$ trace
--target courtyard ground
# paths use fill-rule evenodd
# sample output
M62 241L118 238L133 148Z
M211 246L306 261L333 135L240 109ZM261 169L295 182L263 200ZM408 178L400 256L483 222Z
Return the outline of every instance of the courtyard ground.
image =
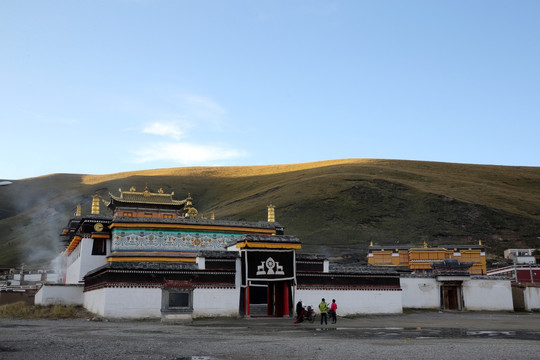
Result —
M96 321L85 319L51 320L34 320L0 319L0 359L204 359L428 359L535 359L540 357L540 313L491 313L479 312L459 313L413 312L401 315L364 316L355 318L338 318L338 324L321 325L317 322L296 324L289 318L200 319L185 325L163 324L156 320L128 321L100 319Z

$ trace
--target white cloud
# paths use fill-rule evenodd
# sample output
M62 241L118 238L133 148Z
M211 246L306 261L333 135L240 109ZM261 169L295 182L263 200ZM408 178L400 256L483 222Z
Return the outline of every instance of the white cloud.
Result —
M174 139L178 140L185 136L185 132L180 129L180 124L173 122L165 123L167 122L155 122L146 125L143 129L143 133L172 137Z
M150 108L146 112L147 122L139 128L142 134L147 134L161 136L169 139L169 141L148 143L138 142L139 147L132 150L133 157L131 162L138 163L172 163L176 166L201 166L216 165L224 161L245 156L242 151L232 148L226 144L216 145L211 139L227 138L220 135L227 111L221 106L212 100L206 97L183 93L176 94L161 98L166 101L159 110L155 111L156 107Z
M134 163L145 163L159 161L170 161L183 166L206 165L210 165L220 161L236 158L243 156L242 152L238 150L216 146L210 146L179 142L180 143L167 143L155 144L150 148L146 148L139 150L133 152L135 156Z

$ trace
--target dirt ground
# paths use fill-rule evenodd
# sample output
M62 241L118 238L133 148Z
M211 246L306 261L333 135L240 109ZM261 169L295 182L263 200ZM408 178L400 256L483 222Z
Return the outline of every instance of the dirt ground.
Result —
M416 312L411 314L378 316L365 316L353 319L339 318L337 324L304 323L294 324L291 318L202 319L183 325L162 324L158 321L91 321L87 319L53 320L32 320L0 319L0 359L236 359L431 359L535 359L540 357L540 313L456 313Z

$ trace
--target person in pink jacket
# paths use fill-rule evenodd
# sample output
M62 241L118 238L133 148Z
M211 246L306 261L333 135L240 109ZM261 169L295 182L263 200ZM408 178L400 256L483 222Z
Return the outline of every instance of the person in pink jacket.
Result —
M337 314L336 316L337 310L337 305L334 298L333 298L332 303L330 306L330 316L333 324L335 324L337 321Z

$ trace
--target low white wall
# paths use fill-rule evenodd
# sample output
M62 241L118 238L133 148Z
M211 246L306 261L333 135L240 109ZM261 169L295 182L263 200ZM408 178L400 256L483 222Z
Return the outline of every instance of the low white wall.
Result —
M84 293L84 307L88 310L99 315L112 318L161 318L161 298L162 290L159 288L104 288Z
M435 278L427 278L400 278L400 285L402 289L402 302L404 308L427 309L440 309L440 285Z
M34 301L35 305L51 305L55 304L68 305L83 305L83 285L74 285L52 284L44 284L38 291L35 296Z
M540 310L540 287L529 287L529 286L525 288L524 293L524 300L525 310L530 311L536 311Z
M389 314L402 313L402 306L401 291L369 290L344 290L332 288L327 290L321 289L297 289L295 295L295 304L301 299L304 306L310 305L313 306L315 311L319 312L318 306L323 297L329 305L334 298L338 306L337 315L342 316L357 314Z
M474 311L514 311L511 286L510 280L473 279L463 282L463 297L465 310Z
M221 316L234 317L239 316L239 309L240 291L237 289L208 289L200 288L198 289L194 289L193 294L193 318L200 317L208 317Z
M83 298L83 304L84 308L93 313L99 315L104 316L105 312L105 298L106 288L99 289L85 292L84 291Z

